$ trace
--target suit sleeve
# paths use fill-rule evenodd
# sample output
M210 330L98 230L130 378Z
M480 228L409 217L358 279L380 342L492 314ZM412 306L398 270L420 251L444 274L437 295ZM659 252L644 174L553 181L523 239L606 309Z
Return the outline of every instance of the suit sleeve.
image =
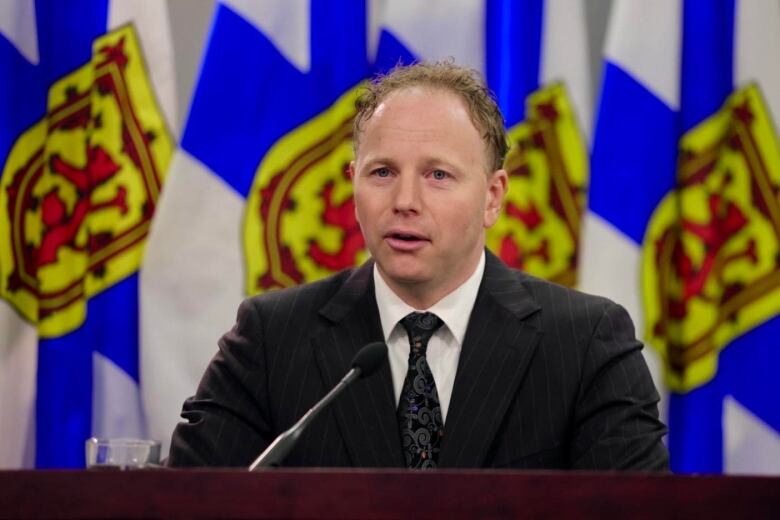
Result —
M659 397L641 351L642 345L635 337L631 319L623 308L610 302L599 319L587 348L575 414L574 429L570 457L573 469L613 469L647 471L668 471L668 452L662 441L667 429L659 419L658 408Z
M267 446L272 438L267 402L265 353L263 348L261 315L252 300L245 300L239 308L236 325L219 340L219 350L208 366L195 395L185 401L181 415L186 421L178 424L174 430L168 462L168 466L212 466L223 467L248 466Z

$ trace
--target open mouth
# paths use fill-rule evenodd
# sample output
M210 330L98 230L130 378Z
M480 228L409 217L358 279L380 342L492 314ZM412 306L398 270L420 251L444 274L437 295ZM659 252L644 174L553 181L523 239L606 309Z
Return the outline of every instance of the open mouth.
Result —
M394 239L406 241L415 241L422 240L422 238L418 236L410 234L400 233L392 233L387 236Z
M420 248L430 240L425 237L415 233L403 231L391 231L384 236L390 246L396 250L405 251L411 251Z

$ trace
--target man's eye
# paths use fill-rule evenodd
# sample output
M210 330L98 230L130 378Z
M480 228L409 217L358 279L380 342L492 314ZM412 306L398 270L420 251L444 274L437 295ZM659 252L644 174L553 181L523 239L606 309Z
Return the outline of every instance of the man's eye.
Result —
M382 167L384 168L378 168L373 171L373 174L378 177L382 178L387 177L391 174L388 168Z
M432 172L432 177L437 180L445 180L448 176L448 174L442 170L437 169Z

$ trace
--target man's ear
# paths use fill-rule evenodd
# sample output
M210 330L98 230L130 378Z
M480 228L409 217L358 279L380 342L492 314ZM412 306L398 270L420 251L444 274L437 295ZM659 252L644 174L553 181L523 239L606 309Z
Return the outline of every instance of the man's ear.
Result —
M355 176L355 161L353 160L349 162L348 169L349 178L354 182Z
M355 160L351 160L347 168L348 174L353 184L353 192L352 196L354 201L355 201L354 208L355 217L358 223L360 223L360 219L358 213L358 206L355 199L356 192L355 185L356 175L355 164Z
M508 175L505 170L501 169L493 172L488 178L486 197L486 204L483 224L485 228L491 227L497 220L503 205L503 200L508 188Z

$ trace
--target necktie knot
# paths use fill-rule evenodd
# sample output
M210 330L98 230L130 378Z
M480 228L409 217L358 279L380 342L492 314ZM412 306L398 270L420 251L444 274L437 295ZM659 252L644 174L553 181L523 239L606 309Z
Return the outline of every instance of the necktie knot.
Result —
M443 321L439 317L432 313L428 312L423 313L413 312L402 318L401 323L407 332L413 350L424 353L427 346L428 342L435 332L443 325Z

